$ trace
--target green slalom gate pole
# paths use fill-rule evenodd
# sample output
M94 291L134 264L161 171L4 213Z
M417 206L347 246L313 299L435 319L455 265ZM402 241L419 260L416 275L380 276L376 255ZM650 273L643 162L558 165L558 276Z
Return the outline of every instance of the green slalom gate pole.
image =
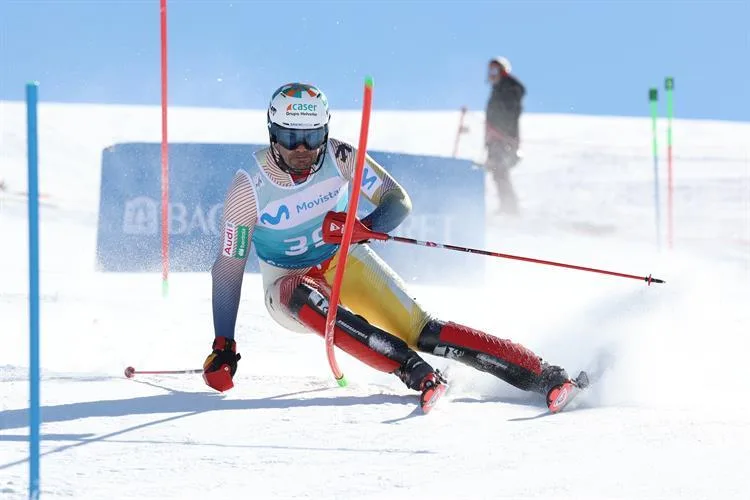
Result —
M661 249L661 219L660 212L659 189L658 156L657 125L658 90L652 87L649 91L649 97L652 125L652 146L654 177L654 199L656 236L657 248Z
M668 169L667 210L667 236L669 249L672 249L674 240L673 207L673 152L672 133L673 105L674 77L667 77L665 80L665 85L667 105L667 118L668 122L667 133L667 161Z

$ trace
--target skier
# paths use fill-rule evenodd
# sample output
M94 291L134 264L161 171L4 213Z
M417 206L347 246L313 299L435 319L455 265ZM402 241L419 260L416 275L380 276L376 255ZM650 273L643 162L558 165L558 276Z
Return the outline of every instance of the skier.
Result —
M505 57L495 57L488 62L488 80L493 85L486 109L485 146L487 150L486 168L491 172L495 182L500 204L498 212L516 216L519 212L518 200L510 178L510 170L520 162L519 145L519 122L522 109L521 102L525 94L525 87L512 75L510 62Z
M251 167L236 172L225 200L221 249L212 268L212 301L215 336L211 351L203 364L205 383L219 391L230 390L240 357L234 335L245 265L251 242L258 253L267 310L277 323L293 331L324 334L331 285L338 262L339 245L323 241L322 223L343 222L348 199L348 184L354 177L356 150L350 144L329 137L329 109L325 94L311 84L289 83L274 91L266 114L271 145L255 153ZM420 356L418 351L456 360L494 375L519 388L545 395L552 412L561 409L571 386L575 384L561 367L547 364L527 348L469 327L431 316L406 292L401 278L363 241L353 241L346 264L335 325L335 345L374 369L397 375L409 388L420 392L420 405L426 413L445 390L446 379ZM362 194L377 207L359 222L374 231L391 232L410 214L411 204L408 194L381 166L368 156L366 166L377 181L362 185Z

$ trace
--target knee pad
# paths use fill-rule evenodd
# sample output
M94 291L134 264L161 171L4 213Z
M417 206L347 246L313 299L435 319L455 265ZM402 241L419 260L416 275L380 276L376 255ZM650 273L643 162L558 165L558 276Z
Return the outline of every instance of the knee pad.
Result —
M298 275L287 275L277 280L265 290L265 305L267 310L276 323L292 331L300 333L309 333L309 329L304 323L300 322L295 313L290 308L290 303L293 291L302 283L306 283L310 289L324 288L324 285L305 275L302 274Z

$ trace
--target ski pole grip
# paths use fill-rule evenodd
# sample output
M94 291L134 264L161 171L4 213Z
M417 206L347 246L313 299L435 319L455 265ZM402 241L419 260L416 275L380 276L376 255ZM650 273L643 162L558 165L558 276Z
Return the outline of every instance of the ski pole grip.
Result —
M346 217L346 213L342 212L329 212L324 219L322 230L322 238L325 243L334 244L341 244L344 234L344 226ZM360 220L355 218L352 236L352 242L357 243L372 239L381 240L387 240L390 238L388 234L373 231L366 227Z

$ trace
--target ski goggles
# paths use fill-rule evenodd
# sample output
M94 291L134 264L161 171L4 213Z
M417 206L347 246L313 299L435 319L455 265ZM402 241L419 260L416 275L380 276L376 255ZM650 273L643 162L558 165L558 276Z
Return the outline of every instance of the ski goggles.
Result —
M320 148L326 142L328 135L328 125L314 129L291 129L272 123L270 127L270 133L276 142L286 149L291 150L297 149L300 145L304 145L308 150L312 150Z

